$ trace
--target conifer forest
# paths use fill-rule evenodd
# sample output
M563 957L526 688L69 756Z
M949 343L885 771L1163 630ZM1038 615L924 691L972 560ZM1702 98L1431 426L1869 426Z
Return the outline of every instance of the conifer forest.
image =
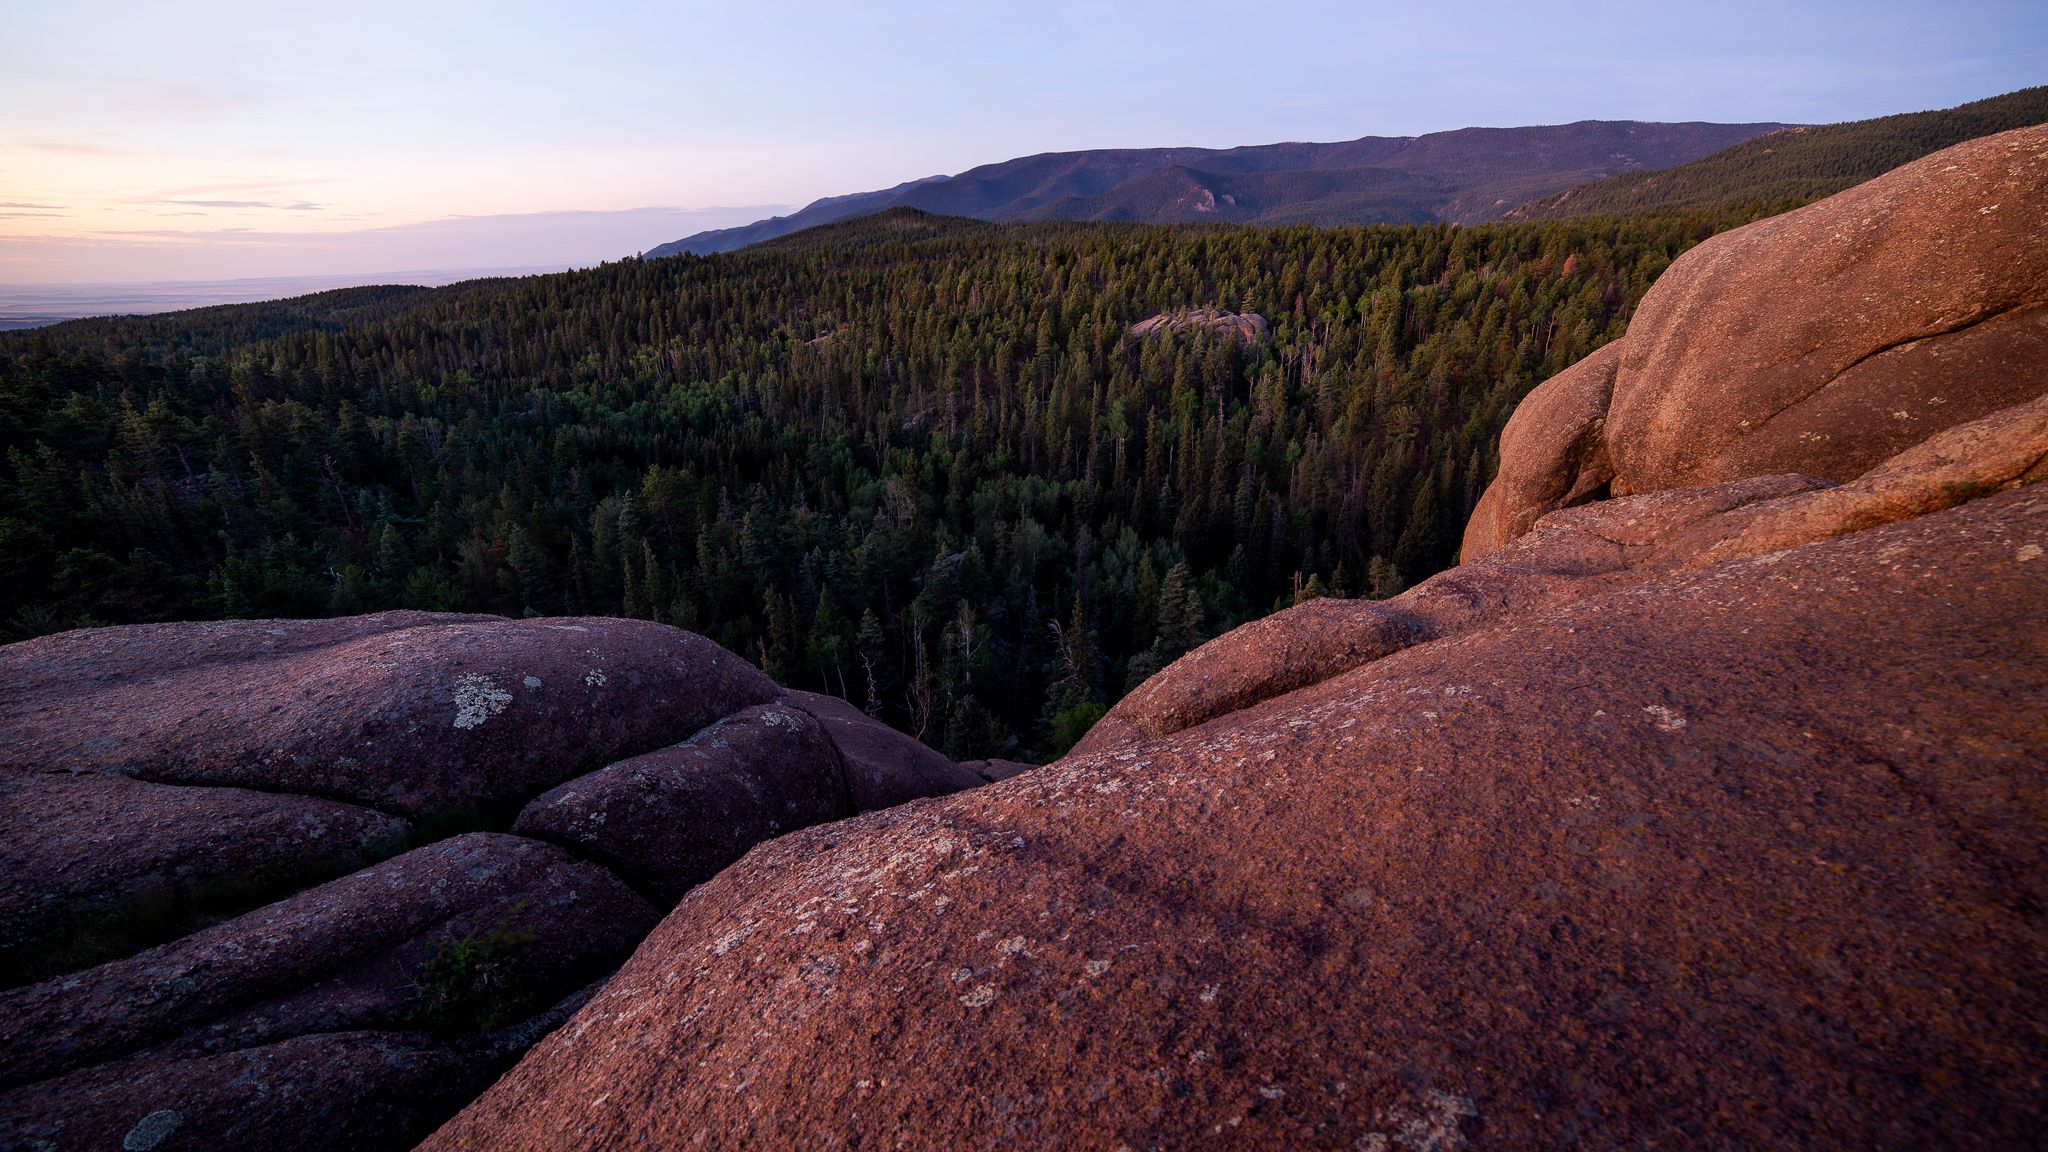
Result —
M341 615L392 608L645 617L697 631L753 659L782 684L840 695L956 758L1056 756L1128 688L1207 637L1310 596L1389 596L1453 562L1464 521L1493 472L1499 428L1529 389L1622 332L1640 295L1679 252L1745 218L1726 210L1504 225L1247 228L1063 223L992 225L903 211L820 229L732 254L623 261L557 275L423 288L353 288L295 300L70 324L0 336L0 630L11 640L84 625L201 618Z

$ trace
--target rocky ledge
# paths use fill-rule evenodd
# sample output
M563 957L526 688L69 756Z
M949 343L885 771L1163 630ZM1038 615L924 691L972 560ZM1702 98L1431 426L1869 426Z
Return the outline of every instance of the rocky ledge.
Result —
M1270 333L1269 323L1263 316L1253 313L1237 313L1215 308L1204 307L1167 312L1150 317L1131 326L1129 332L1132 336L1175 335L1193 332L1206 332L1247 343L1254 343L1265 339Z

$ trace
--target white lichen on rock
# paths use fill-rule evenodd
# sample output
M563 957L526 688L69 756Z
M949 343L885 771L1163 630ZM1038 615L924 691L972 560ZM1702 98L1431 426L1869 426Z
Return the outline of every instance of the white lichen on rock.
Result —
M1434 1088L1424 1088L1420 1109L1412 1111L1397 1103L1374 1118L1380 1130L1367 1133L1354 1144L1360 1152L1389 1152L1394 1148L1415 1152L1456 1152L1468 1146L1463 1129L1465 1120L1479 1116L1472 1100Z
M123 1152L145 1152L156 1147L179 1125L181 1118L177 1111L161 1109L145 1115L122 1139Z
M1661 705L1651 705L1643 707L1643 712L1649 716L1659 730L1670 732L1678 731L1687 727L1688 721L1676 711Z
M497 686L490 677L480 674L467 674L460 678L456 685L454 700L456 711L453 726L458 729L470 729L478 727L491 717L503 711L513 699L510 692Z

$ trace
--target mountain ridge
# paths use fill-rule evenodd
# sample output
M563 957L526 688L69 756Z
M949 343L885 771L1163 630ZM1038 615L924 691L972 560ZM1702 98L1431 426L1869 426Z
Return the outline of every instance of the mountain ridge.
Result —
M1823 125L1789 127L1755 137L1709 156L1664 170L1623 173L1529 201L1502 215L1509 220L1543 220L1697 209L1755 203L1786 207L1838 192L1931 153L1974 138L2048 121L2048 86L2036 86L1952 107Z
M1505 128L1465 128L1410 137L1369 136L1338 142L1286 142L1219 149L1188 147L1090 150L1040 153L898 184L888 189L823 198L790 215L693 235L647 250L648 258L729 251L810 227L898 207L985 220L1119 220L1160 223L1194 220L1257 224L1474 223L1494 218L1517 205L1616 172L1673 166L1792 125L1583 120L1567 124Z

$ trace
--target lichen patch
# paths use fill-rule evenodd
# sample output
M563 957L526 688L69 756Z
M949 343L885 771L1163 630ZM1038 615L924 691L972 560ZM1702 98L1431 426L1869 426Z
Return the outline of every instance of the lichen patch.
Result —
M513 699L510 692L497 686L490 677L480 674L467 674L460 678L456 685L454 700L456 712L453 722L454 728L467 730L479 727L491 717L503 711Z
M181 1117L175 1110L161 1109L145 1115L123 1138L121 1147L126 1152L146 1152L157 1147L181 1122Z
M1650 717L1656 728L1662 731L1673 732L1682 730L1688 726L1688 721L1676 711L1661 705L1650 705L1643 708L1643 712Z

